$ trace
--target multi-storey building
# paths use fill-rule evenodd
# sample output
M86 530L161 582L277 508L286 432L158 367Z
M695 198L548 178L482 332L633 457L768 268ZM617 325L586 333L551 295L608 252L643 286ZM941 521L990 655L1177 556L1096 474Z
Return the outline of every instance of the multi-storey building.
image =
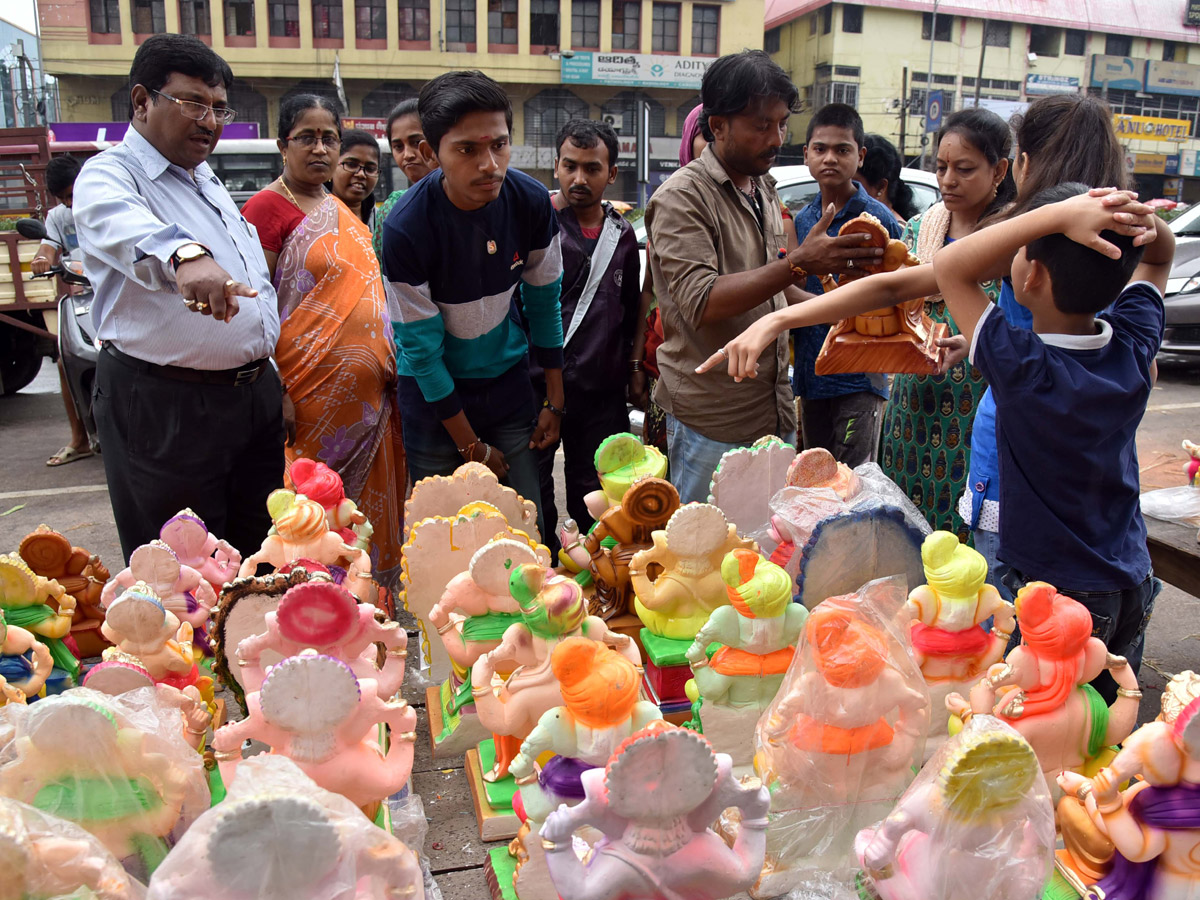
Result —
M804 90L805 110L795 121L793 141L800 145L810 111L829 101L855 104L868 130L886 135L912 159L921 154L929 91L941 92L943 115L979 101L1006 115L1045 93L1086 91L1105 96L1112 106L1131 161L1145 191L1200 199L1200 179L1187 184L1180 176L1200 175L1196 151L1200 146L1200 32L1189 16L1200 22L1200 4L1186 0L1056 0L885 0L767 0L764 46Z
M41 6L42 52L46 71L59 79L63 118L67 122L125 121L128 116L127 74L136 48L150 33L179 32L197 35L230 63L237 79L229 98L241 121L257 122L261 137L274 137L279 100L293 92L312 91L336 98L335 63L341 78L350 117L382 118L400 100L415 96L424 82L449 69L479 68L501 82L511 94L514 110L514 164L547 177L555 132L568 118L609 116L622 133L624 157L618 193L628 199L636 192L632 167L637 103L643 99L649 104L651 183L665 177L673 166L683 119L697 101L700 78L709 61L724 53L762 45L763 0L333 0L60 0Z

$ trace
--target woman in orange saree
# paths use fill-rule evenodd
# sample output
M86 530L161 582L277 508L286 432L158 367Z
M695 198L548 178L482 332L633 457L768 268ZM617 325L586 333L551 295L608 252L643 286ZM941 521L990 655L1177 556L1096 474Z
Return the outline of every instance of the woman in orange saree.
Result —
M391 322L368 226L338 199L325 193L322 185L337 160L341 132L332 112L321 106L311 106L294 115L283 133L284 175L246 203L243 213L256 227L274 275L282 329L275 356L286 391L295 408L296 439L286 450L288 465L301 456L323 462L342 477L346 495L357 503L375 528L370 549L375 581L393 592L399 579L406 472L395 393L396 374Z

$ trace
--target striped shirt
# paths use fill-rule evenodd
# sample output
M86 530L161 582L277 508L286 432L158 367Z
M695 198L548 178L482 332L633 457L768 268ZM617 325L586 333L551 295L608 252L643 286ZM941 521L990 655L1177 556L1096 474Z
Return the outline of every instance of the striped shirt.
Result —
M207 162L197 166L193 175L172 164L132 126L121 143L87 161L75 183L73 211L84 269L96 292L91 311L99 339L144 362L203 370L231 369L272 355L280 333L276 296L258 239ZM187 310L168 261L178 248L193 241L210 248L216 261L233 279L258 290L257 298L238 297L240 310L229 324Z

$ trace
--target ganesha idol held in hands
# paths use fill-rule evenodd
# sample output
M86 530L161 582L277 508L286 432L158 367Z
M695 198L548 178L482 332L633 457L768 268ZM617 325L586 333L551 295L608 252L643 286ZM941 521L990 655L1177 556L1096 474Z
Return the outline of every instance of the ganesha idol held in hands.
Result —
M1011 725L1031 743L1048 781L1063 771L1078 770L1104 750L1128 737L1135 724L1141 695L1135 674L1123 658L1110 655L1102 641L1092 636L1092 617L1083 605L1042 582L1031 582L1019 591L1015 605L1022 638L1021 645L1009 653L1004 664L993 666L970 692L969 702L956 693L946 698L946 707L961 719L980 713L992 714ZM1118 684L1116 701L1110 708L1089 683L1107 669Z
M694 705L699 704L698 715L703 732L716 751L730 754L736 767L749 767L754 757L753 730L761 714L775 696L792 661L795 645L809 613L802 605L792 602L792 581L786 571L749 550L737 549L727 554L720 567L730 605L714 610L686 653L694 675L686 690ZM714 643L721 645L710 658L706 649Z
M341 583L360 601L373 602L370 558L366 552L345 542L339 533L329 528L325 510L319 503L289 491L276 490L269 496L267 504L274 524L274 533L268 535L257 552L243 560L238 575L244 577L256 575L259 564L267 564L277 571L298 560L311 560L329 568L336 582Z

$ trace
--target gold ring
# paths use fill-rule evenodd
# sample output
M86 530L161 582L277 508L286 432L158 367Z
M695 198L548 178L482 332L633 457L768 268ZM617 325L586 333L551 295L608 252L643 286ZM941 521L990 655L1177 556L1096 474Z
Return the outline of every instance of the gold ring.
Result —
M195 311L203 313L209 309L209 304L206 302L197 302L193 308Z

